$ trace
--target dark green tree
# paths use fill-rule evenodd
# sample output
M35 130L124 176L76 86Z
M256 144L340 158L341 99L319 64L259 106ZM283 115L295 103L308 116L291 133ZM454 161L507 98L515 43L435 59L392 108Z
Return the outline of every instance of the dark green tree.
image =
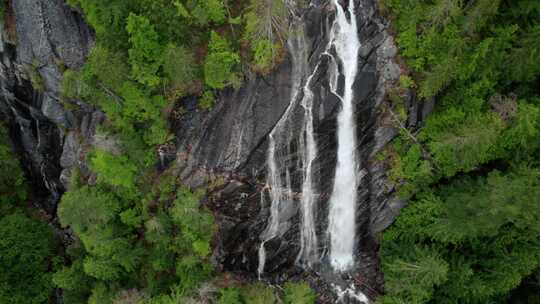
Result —
M237 53L233 52L226 39L212 30L208 49L208 53L206 57L204 67L205 81L208 86L212 88L221 89L230 85L235 85L239 83L239 76L235 70L235 68L240 62L240 58Z
M41 304L47 301L51 295L53 286L49 269L54 250L52 233L47 225L38 221L29 218L20 212L16 212L0 219L0 270L0 302L18 304Z

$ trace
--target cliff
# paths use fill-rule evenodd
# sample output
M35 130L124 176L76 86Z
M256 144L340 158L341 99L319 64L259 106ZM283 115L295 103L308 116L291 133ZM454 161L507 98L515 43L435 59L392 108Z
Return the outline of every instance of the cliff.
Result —
M161 151L164 163L174 168L185 184L210 189L204 203L214 212L219 225L214 252L215 265L221 270L238 273L253 279L257 278L261 237L268 224L271 202L267 181L269 136L284 115L288 115L288 142L280 157L291 173L291 189L296 195L279 209L279 236L266 243L266 264L262 279L279 282L294 276L306 276L319 284L321 290L331 289L330 283L354 285L372 299L383 291L383 279L379 264L377 235L392 223L404 203L393 196L394 189L386 182L386 165L374 158L398 133L386 110L388 93L400 77L400 66L396 63L397 47L388 31L389 23L378 12L375 0L356 0L358 32L361 47L358 60L358 71L354 84L354 106L357 128L357 152L361 179L358 188L356 267L345 275L335 277L325 266L328 250L326 235L328 207L337 159L336 120L341 104L331 87L336 80L338 91L343 91L343 75L339 73L332 80L332 62L327 54L330 31L336 13L334 7L326 1L314 1L306 10L294 12L294 25L300 29L294 37L289 37L288 57L269 75L249 75L240 90L226 89L219 92L216 104L209 113L197 111L194 98L186 98L180 103L187 112L179 119L170 118L170 123L176 135L176 147ZM70 170L78 166L86 175L90 173L84 162L85 153L91 145L102 144L103 138L95 138L95 128L105 119L99 110L80 101L69 101L78 105L76 111L60 98L60 83L65 67L75 69L83 65L93 42L92 32L84 23L80 14L66 7L62 0L12 0L9 8L0 46L0 84L3 93L0 102L0 114L8 122L11 137L33 183L35 205L46 210L54 219L56 204L68 185ZM309 88L313 94L313 134L319 150L312 165L315 189L315 221L317 234L321 239L317 252L321 259L311 270L304 271L297 260L300 249L300 201L303 167L298 160L303 149L298 143L306 133L302 126L307 114L300 103L306 92L304 87L311 74ZM408 126L414 128L429 112L429 108L417 103L412 93L407 97ZM299 72L297 58L305 58L305 67Z

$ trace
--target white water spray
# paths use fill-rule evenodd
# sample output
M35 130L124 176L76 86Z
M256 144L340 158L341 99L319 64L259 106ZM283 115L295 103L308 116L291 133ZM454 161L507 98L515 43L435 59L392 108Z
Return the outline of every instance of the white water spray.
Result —
M350 303L350 299L354 299L356 302L366 304L370 304L370 302L366 295L365 295L360 291L358 291L354 285L344 289L336 285L333 285L334 289L336 293L337 297L336 303Z
M337 59L341 60L341 64L344 76L344 92L341 98L342 108L338 116L338 140L337 163L333 191L330 201L329 223L330 251L330 262L335 271L344 271L350 268L354 263L354 244L356 228L355 220L358 179L357 173L358 169L356 153L355 154L356 141L353 100L354 96L353 85L357 72L360 43L358 37L354 1L350 0L348 5L349 21L343 8L337 0L333 0L337 13L332 32ZM337 91L333 92L338 96Z

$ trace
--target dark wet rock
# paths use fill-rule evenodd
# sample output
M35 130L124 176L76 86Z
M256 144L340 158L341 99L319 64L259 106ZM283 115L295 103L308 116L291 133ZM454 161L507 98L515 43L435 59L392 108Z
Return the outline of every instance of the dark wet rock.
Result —
M62 154L60 158L60 164L62 168L70 168L77 164L77 160L79 155L80 143L78 137L76 133L72 131L68 133L69 134L65 137L64 144Z
M43 95L43 98L41 107L41 111L45 117L49 119L52 122L58 125L68 128L72 125L68 120L68 114L63 107L59 101L53 97L47 94L48 95Z
M218 217L221 228L216 252L221 269L256 276L260 236L268 222L270 200L263 190L268 143L267 136L286 109L291 89L288 77L291 72L290 62L285 62L271 77L248 79L248 85L236 92L223 92L216 107L211 113L193 116L182 123L186 128L180 131L180 153L185 156L181 163L185 180L190 180L194 171L200 185L204 172L218 173L230 182L221 190L216 190L208 204ZM357 236L357 265L347 282L354 284L369 297L374 298L383 291L383 279L378 256L378 235L394 221L405 202L394 197L394 189L386 180L387 164L374 159L399 132L384 110L387 93L394 87L402 72L395 60L397 49L393 37L387 33L388 23L377 13L375 0L355 0L361 8L356 16L359 27L359 35L363 45L360 51L359 70L354 86L360 161L362 178L358 191ZM319 150L314 169L318 192L317 233L324 245L328 210L328 200L331 194L336 160L336 117L341 105L339 99L331 93L329 86L329 56L323 55L334 12L327 4L313 4L304 14L306 37L310 46L310 68L319 63L311 88L314 94L315 135ZM296 260L299 249L299 222L298 201L285 203L292 207L286 216L281 216L281 236L266 242L267 259L264 278L278 281L283 276L299 274ZM417 128L432 110L432 104L419 104L411 91L406 101L409 112L408 128ZM329 272L324 265L327 248L323 245L319 250L323 260L317 273ZM300 192L298 180L295 172L292 177L293 188ZM293 114L296 120L304 119L299 111ZM295 159L296 147L292 146L291 159ZM186 144L194 142L194 146L185 149Z
M84 63L92 42L92 37L90 31L79 14L73 11L61 0L11 0L16 23L18 63L27 64L32 64L39 67L45 79L51 78L49 90L55 92L58 87L58 81L61 77L58 69L54 69L54 65L62 64L69 68L79 68Z
M75 114L65 110L59 96L59 92L63 68L78 68L83 64L93 42L90 30L82 20L81 16L66 6L62 0L11 0L7 14L13 17L13 22L6 22L8 28L1 28L0 51L0 85L2 92L0 99L0 108L10 128L10 134L15 146L21 157L36 194L40 201L36 203L52 214L69 177L69 166L75 165L78 149L71 131L66 134L66 129L79 129L79 122L84 113ZM14 37L8 37L7 33L14 33Z
M177 128L178 147L189 156L184 165L183 177L187 178L198 168L204 167L216 171L231 171L242 172L256 175L260 166L265 164L266 151L263 147L267 136L288 106L291 87L290 74L290 63L287 59L271 76L254 76L239 90L230 89L220 92L218 100L211 113L201 113L188 115ZM249 167L245 167L247 163L251 163ZM188 99L188 105L192 100Z
M264 190L264 178L266 170L267 136L285 111L290 100L290 83L291 63L287 60L269 77L252 77L240 91L222 91L216 108L209 114L192 115L184 120L178 134L183 178L188 181L196 177L196 184L202 184L205 176L218 173L230 182L222 189L214 191L208 204L218 217L221 229L216 253L222 268L255 276L258 264L258 248L261 242L260 236L267 224L270 201ZM393 188L386 183L386 164L374 160L375 156L399 133L384 112L385 96L399 78L401 71L395 60L397 49L393 39L386 30L389 24L377 13L375 1L369 0L355 0L361 8L356 16L359 27L359 35L363 45L360 51L359 70L354 86L360 161L362 178L358 191L358 229L357 268L352 273L362 283L357 286L372 298L383 291L383 279L379 264L377 235L393 222L404 202L393 198ZM311 5L304 13L306 39L308 40L311 71L317 63L319 68L313 78L311 88L314 94L315 124L315 135L319 150L314 169L318 192L317 233L324 244L329 199L332 189L336 158L336 117L341 105L339 99L330 92L328 75L331 68L325 51L328 31L332 23L334 12L327 4ZM277 281L284 274L292 275L297 272L296 259L299 249L299 222L298 201L284 203L290 208L286 216L281 216L281 236L266 242L267 259L264 278ZM411 126L417 126L424 117L425 108L417 103L413 95L408 102L411 115ZM322 262L320 271L325 272L324 261L327 250L324 245L320 249ZM293 187L300 193L298 177L292 175ZM299 121L303 119L301 111L294 110L293 118ZM296 147L292 146L290 159L295 159ZM343 86L338 80L339 92ZM298 137L299 128L293 134Z

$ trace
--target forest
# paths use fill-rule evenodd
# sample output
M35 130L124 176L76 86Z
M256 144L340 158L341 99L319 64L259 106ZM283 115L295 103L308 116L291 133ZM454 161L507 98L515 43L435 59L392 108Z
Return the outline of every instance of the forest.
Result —
M156 173L156 148L175 139L168 123L169 117L184 114L173 103L186 96L196 96L198 112L212 111L219 90L240 88L247 75L266 76L285 60L289 10L283 1L251 0L66 0L71 9L80 12L95 34L95 43L82 69L64 69L61 90L63 107L77 112L76 99L101 109L107 118L97 131L102 137L116 139L88 149L84 161L97 178L89 179L75 168L70 176L70 185L57 206L57 223L31 205L32 190L9 138L9 126L0 125L0 304L43 304L60 295L65 304L166 304L187 303L248 304L315 304L318 296L306 280L290 281L277 288L260 282L244 283L214 268L211 259L213 241L217 228L212 212L202 205L206 190L186 188L172 170ZM389 165L388 180L407 204L393 225L378 236L385 291L376 301L381 304L462 303L540 303L540 0L376 0L381 14L387 18L398 47L402 72L396 88L388 94L397 129L406 121L405 92L413 91L421 102L435 102L435 110L417 131L404 128L377 158ZM67 229L76 241L65 245L54 232L53 225ZM297 1L300 6L307 7L310 1ZM2 15L8 1L2 1ZM39 89L39 79L32 82Z
M413 134L404 131L384 153L392 164L391 179L398 185L401 196L410 201L393 226L383 234L381 252L387 292L381 303L540 303L540 256L539 203L540 82L540 2L533 0L507 1L503 0L453 1L386 0L381 2L382 9L391 16L402 58L409 72L401 76L400 85L403 89L413 87L421 99L436 101L435 112L429 117L422 128ZM395 112L400 113L400 90L394 92Z

